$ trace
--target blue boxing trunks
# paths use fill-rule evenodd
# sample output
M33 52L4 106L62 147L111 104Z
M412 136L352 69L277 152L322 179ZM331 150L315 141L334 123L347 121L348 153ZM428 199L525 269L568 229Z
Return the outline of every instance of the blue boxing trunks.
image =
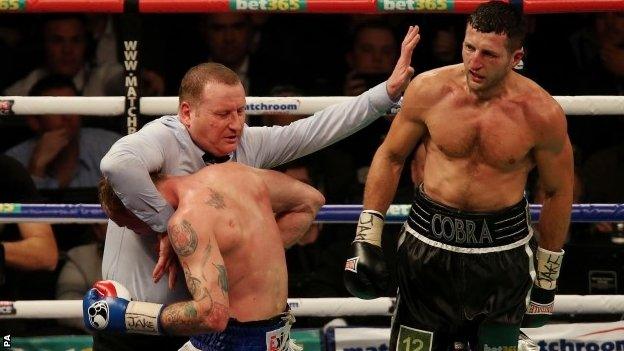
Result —
M397 256L397 272L399 291L392 323L390 350L412 350L416 347L430 351L445 351L453 348L455 342L465 343L472 350L517 350L520 323L525 313L534 273L534 254L536 244L530 224L528 204L525 199L510 207L491 212L471 212L452 208L436 202L426 195L421 185L415 196L409 217L404 225L399 241Z
M237 351L241 350L258 351L293 351L302 350L290 338L290 330L294 320L294 316L288 311L269 319L260 321L244 322L240 322L232 318L228 323L227 327L223 332L215 333L209 333L191 337L190 340L178 351Z

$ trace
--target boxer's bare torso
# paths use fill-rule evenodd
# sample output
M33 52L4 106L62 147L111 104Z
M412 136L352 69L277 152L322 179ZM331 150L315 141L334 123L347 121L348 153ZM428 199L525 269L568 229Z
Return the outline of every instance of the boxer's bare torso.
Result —
M179 205L169 224L170 239L178 254L193 251L193 264L184 268L188 287L195 286L193 279L207 279L226 273L217 277L222 291L203 292L200 288L190 289L195 299L208 294L216 301L219 294L229 296L229 315L241 321L260 320L272 317L284 311L287 301L287 274L283 239L275 220L267 186L263 177L268 171L252 170L235 162L207 167L193 175L185 177L183 185L179 187ZM222 256L223 265L211 260L216 251ZM193 242L193 231L197 239Z
M522 198L528 173L535 165L533 150L536 145L543 142L544 128L548 128L553 111L561 108L546 92L530 80L514 72L510 73L504 86L504 91L499 97L482 101L468 90L464 65L454 65L435 70L425 75L412 93L417 95L418 106L406 106L413 110L415 118L425 126L424 140L426 151L423 182L426 194L435 200L453 207L475 211L490 211L504 208L515 204Z

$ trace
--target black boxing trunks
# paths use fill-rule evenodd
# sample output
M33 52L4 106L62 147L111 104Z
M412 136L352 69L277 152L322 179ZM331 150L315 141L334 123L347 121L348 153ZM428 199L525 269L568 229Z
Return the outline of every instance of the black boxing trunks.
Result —
M248 322L240 322L235 319L230 319L226 328L223 332L213 333L209 333L191 337L189 341L179 350L181 351L237 351L241 350L258 351L291 351L301 350L290 338L290 330L294 320L294 316L288 311L267 320Z
M472 212L455 209L436 202L426 196L421 186L416 193L409 217L404 225L399 241L397 264L399 291L395 312L392 323L390 350L413 350L417 347L422 350L436 351L453 349L456 342L467 343L471 350L483 350L513 351L517 349L519 329L526 308L534 274L534 252L536 245L530 225L528 202L524 199L515 205L495 212Z

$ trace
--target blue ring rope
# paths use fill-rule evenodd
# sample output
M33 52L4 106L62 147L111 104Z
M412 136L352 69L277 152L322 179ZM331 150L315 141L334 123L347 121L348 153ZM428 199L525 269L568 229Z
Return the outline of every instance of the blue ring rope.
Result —
M99 204L34 204L0 203L0 219L21 219L28 218L39 219L43 218L58 219L74 219L82 221L89 220L103 220L107 218ZM571 222L611 222L624 221L624 204L573 204ZM318 214L316 220L320 222L335 223L352 223L356 222L362 209L362 205L324 205ZM406 218L412 205L391 205L387 213L386 223L402 223ZM541 205L530 205L532 220L538 222Z

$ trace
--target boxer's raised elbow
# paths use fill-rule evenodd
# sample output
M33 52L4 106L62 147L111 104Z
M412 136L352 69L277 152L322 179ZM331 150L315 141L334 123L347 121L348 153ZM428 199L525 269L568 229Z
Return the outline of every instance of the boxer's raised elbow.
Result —
M310 206L312 210L312 211L315 215L325 203L325 198L323 194L319 191L317 189L313 189L313 193L310 197Z
M325 203L325 199L322 193L315 189L311 187L306 196L306 200L299 206L294 209L293 208L293 212L305 213L314 216L318 213L320 209Z
M282 214L291 213L295 213L315 215L319 210L325 203L325 199L322 193L315 188L309 185L305 185L297 189L298 198L296 204L297 205L293 205L286 211Z

